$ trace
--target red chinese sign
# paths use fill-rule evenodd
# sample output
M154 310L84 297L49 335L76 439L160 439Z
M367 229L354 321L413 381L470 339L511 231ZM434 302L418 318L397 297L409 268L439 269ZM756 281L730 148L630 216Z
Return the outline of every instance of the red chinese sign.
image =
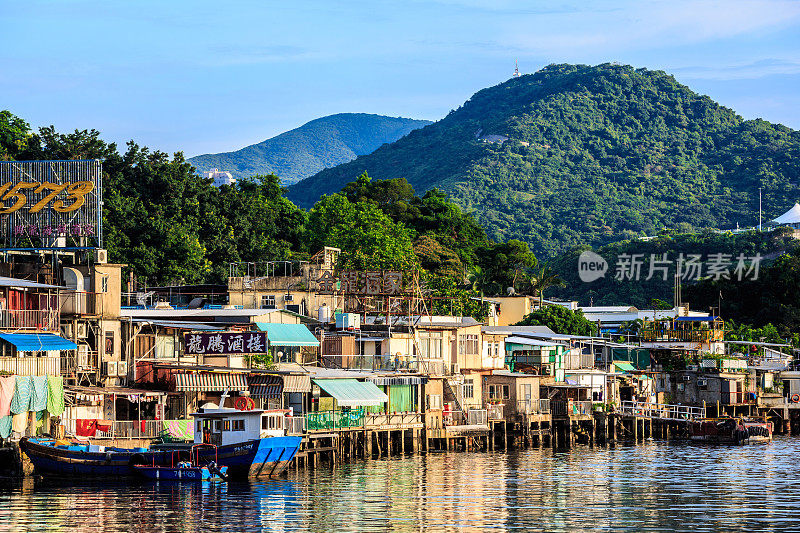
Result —
M317 292L321 294L332 294L337 293L349 295L394 295L403 293L403 272L397 271L342 271L337 278L330 271L326 271L317 280Z

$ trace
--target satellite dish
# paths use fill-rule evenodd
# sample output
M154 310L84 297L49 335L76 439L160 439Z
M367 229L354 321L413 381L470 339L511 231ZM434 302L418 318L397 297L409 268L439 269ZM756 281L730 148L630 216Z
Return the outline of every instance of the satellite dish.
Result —
M516 293L515 288L512 286L508 287L507 287L506 291L508 296L514 296Z

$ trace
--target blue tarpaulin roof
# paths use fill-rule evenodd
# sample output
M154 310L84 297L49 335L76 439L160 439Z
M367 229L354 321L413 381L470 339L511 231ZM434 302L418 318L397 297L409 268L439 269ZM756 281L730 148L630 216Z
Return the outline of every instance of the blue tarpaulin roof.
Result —
M259 330L267 332L267 337L268 341L271 346L319 346L319 342L304 324L263 323L259 322L255 324Z
M16 334L4 333L0 335L1 339L15 346L18 352L58 351L63 350L73 350L77 349L77 345L71 341L54 334L41 333L33 334Z
M720 317L713 316L697 317L683 316L675 318L675 321L688 321L699 322L712 321L717 319Z

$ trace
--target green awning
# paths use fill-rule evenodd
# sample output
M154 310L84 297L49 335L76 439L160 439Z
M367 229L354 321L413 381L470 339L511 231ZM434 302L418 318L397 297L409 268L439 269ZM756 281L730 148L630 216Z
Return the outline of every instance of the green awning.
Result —
M272 346L319 346L319 342L304 324L256 323L256 324L259 330L267 332L268 343Z
M372 382L360 382L354 379L313 379L312 381L328 394L335 398L340 407L373 406L382 405L389 400L388 396L383 392Z
M633 365L629 362L625 361L614 361L614 366L619 370L625 372L630 371L634 371L636 370Z

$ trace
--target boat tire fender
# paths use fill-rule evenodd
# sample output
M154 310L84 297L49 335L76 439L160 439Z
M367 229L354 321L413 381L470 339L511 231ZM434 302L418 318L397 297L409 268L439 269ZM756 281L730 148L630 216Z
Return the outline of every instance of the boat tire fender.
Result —
M796 393L792 395L790 399L791 403L799 403L800 401L800 394L799 394Z

